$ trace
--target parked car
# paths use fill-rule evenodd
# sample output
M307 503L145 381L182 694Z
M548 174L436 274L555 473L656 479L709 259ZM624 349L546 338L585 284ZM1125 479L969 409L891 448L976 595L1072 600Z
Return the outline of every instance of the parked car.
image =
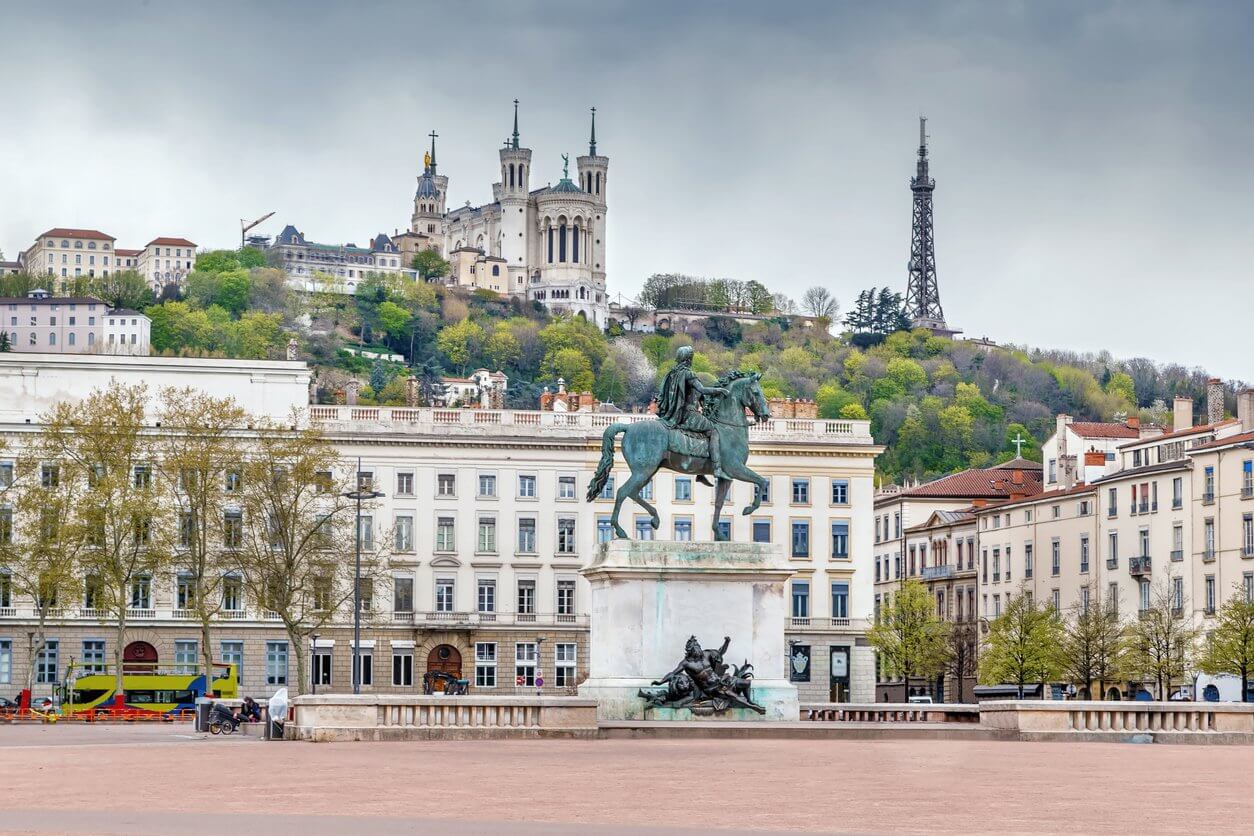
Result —
M4 697L0 697L0 712L9 711L14 711L19 707L19 703L15 700L9 699Z
M31 709L45 712L50 711L54 708L54 703L51 697L45 696L40 696L31 698Z
M934 701L930 695L913 695L908 697L908 702L914 704L932 704Z

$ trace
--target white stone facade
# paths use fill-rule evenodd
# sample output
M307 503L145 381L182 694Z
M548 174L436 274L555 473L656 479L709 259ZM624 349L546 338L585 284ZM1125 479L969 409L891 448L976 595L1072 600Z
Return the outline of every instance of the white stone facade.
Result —
M418 179L410 234L422 247L444 253L453 267L449 282L458 286L488 289L513 297L542 302L550 311L582 316L603 327L607 324L608 304L605 273L608 158L596 152L595 122L587 155L577 157L575 179L571 178L565 154L563 178L556 184L532 189L532 151L520 144L516 111L513 135L499 151L500 181L492 185L493 203L447 210L448 178L437 173L434 143Z

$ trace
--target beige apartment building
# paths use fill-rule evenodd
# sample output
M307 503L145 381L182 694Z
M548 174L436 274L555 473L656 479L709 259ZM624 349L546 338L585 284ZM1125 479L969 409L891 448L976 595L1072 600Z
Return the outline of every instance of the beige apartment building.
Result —
M951 648L953 655L949 668L933 685L932 695L940 701L973 702L978 652L978 634L977 525L973 507L955 511L934 511L925 523L906 529L907 550L923 555L930 554L930 563L921 569L920 578L931 594L938 616L952 623Z
M128 254L126 258L128 264L133 258L134 264L124 269L133 269L140 273L154 290L159 292L164 287L171 284L181 284L194 267L196 244L185 238L177 237L157 237L147 244L133 256ZM123 258L119 252L118 259Z
M609 537L610 496L586 503L583 494L599 457L602 431L614 421L646 420L648 416L514 410L312 406L308 417L326 431L358 478L386 494L361 519L365 549L388 557L387 578L371 590L361 644L363 686L368 691L414 693L428 671L442 670L468 678L473 690L567 693L586 675L589 594L580 572L598 542ZM874 656L864 637L872 612L870 509L875 446L866 421L772 419L753 428L751 466L771 481L761 509L747 517L738 512L753 499L749 485L736 484L720 525L736 540L780 543L797 573L789 583L794 615L780 641L790 649L790 676L806 699L870 701L874 695ZM295 653L312 653L317 687L343 691L351 685L351 612L339 612L319 633L316 647L292 648L281 626L234 582L227 582L213 655L240 665L243 693L262 696L291 683ZM35 379L15 378L20 384L43 386L57 397L103 385L109 378L163 380L164 363L178 368L181 383L220 393L237 391L247 407L274 416L305 404L309 375L302 363L250 363L249 374L270 380L269 389L255 391L232 362L114 358L108 368L67 364L41 357ZM181 607L178 571L139 582L132 591L132 625L124 652L180 665L194 664L200 638ZM682 474L660 473L649 487L662 521L655 533L642 509L626 506L623 524L635 538L707 540L713 537L711 489ZM66 602L49 630L53 644L37 659L38 692L49 693L69 663L110 659L113 634L84 600ZM31 602L18 599L0 573L0 694L18 690L25 681L32 622ZM13 441L30 432L29 414L20 411L1 418L0 429ZM6 393L0 374L0 393L35 404L43 391ZM620 463L610 485L627 476Z

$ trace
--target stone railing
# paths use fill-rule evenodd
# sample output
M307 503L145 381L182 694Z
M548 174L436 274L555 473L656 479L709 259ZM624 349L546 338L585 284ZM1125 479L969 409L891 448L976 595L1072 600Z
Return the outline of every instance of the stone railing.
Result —
M849 703L807 703L800 706L802 720L836 722L881 723L940 723L945 722L978 723L980 719L980 707L972 704L952 704L880 703L861 704Z
M597 736L596 701L574 697L514 696L408 696L335 694L331 695L303 695L292 700L286 731L287 739L315 741L357 741L563 737L591 738Z
M788 619L787 628L814 631L839 630L856 630L860 631L868 629L870 625L869 620L843 617L814 616L804 617L793 616Z
M652 415L631 413L553 412L518 410L496 410L323 405L308 406L310 420L330 431L361 431L370 427L419 434L515 436L521 434L573 438L578 437L599 438L605 428L614 423L633 423L653 419ZM750 426L752 437L768 440L861 444L874 444L868 420L841 420L773 418Z
M1136 735L1148 735L1157 741L1216 738L1213 742L1254 742L1254 704L1207 702L1071 701L1011 701L986 701L979 706L981 723L984 727L1016 731L1021 739L1116 739Z

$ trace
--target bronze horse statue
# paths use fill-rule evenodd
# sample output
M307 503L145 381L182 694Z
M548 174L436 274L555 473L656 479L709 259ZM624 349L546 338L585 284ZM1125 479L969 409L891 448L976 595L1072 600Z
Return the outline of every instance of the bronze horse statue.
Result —
M630 498L649 512L651 525L656 531L660 522L656 508L641 497L640 491L662 467L681 473L705 476L713 475L707 440L701 435L670 428L657 419L633 423L614 423L604 430L601 459L588 489L587 500L593 501L605 487L614 462L616 436L622 435L622 452L632 474L617 490L611 520L615 538L627 540L628 536L619 523L619 513L624 500ZM715 486L714 540L722 540L718 524L733 479L756 485L753 502L742 510L743 515L751 514L759 508L767 480L747 467L749 419L746 410L753 414L755 422L770 419L769 409L759 383L760 374L733 371L719 380L718 386L727 390L726 395L708 395L702 401L702 414L716 426L723 471L732 478L719 478Z

